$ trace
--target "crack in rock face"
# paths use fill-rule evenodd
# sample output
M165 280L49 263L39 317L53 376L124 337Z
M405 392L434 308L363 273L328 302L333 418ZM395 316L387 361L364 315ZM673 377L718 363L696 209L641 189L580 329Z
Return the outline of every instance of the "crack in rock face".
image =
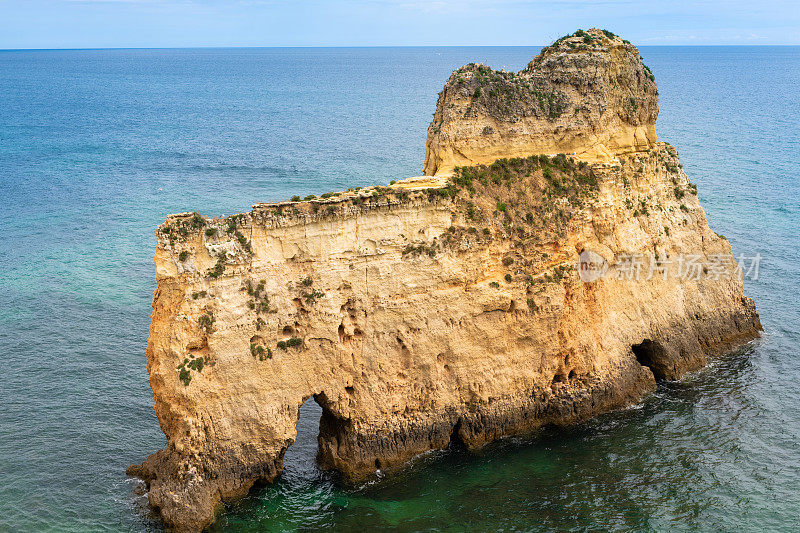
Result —
M656 86L634 46L607 32L589 29L558 40L518 73L497 72L477 64L460 68L447 81L427 137L425 172L434 176L288 202L255 205L250 212L213 220L190 212L171 216L158 228L155 258L157 283L146 355L156 413L168 445L127 471L147 482L149 501L169 526L181 531L198 531L212 523L221 501L245 495L256 482L271 482L282 473L284 455L295 439L300 406L312 396L321 409L318 462L350 482L390 473L421 453L454 445L475 449L501 437L529 432L545 424L567 425L638 401L662 380L674 379L705 364L709 356L757 337L761 328L753 301L743 296L741 277L628 276L624 257L644 257L642 269L689 253L705 262L720 256L735 266L728 241L712 231L674 148L655 139Z

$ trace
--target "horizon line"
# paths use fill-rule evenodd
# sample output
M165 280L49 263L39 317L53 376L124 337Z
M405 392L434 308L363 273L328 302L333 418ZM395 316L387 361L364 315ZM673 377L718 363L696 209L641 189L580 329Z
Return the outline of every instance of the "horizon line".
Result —
M85 51L108 50L181 50L204 49L293 49L298 48L317 49L328 48L332 49L351 48L542 48L551 44L543 45L406 45L206 45L184 46L129 46L87 47L29 48L0 48L0 52L45 51ZM634 45L638 48L661 47L725 47L734 48L757 47L800 47L800 44L765 44L654 44Z

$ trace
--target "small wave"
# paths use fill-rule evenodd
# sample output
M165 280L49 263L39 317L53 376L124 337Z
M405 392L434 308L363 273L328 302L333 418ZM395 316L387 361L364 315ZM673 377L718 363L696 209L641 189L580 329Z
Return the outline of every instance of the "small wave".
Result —
M774 207L774 211L780 213L791 214L796 212L798 210L791 206L785 205L779 205L781 206Z

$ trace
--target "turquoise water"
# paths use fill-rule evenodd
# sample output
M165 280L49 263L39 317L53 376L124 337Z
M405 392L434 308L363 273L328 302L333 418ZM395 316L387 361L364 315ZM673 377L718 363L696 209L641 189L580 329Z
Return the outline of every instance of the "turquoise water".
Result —
M0 182L2 186L0 277L0 531L159 531L125 469L166 444L154 414L144 357L153 288L154 229L168 213L195 210L210 215L248 210L253 203L373 183L420 174L426 131L438 93L452 69L474 60L509 69L522 68L536 48L392 48L384 49L280 49L140 50L0 52ZM730 238L735 254L763 255L758 280L746 280L746 293L755 299L766 331L763 338L677 383L667 383L635 408L609 414L570 429L548 429L526 440L504 440L475 455L457 450L424 456L403 473L357 488L343 487L313 465L318 408L304 405L299 441L288 451L284 478L232 505L215 526L216 531L308 530L312 529L477 530L792 530L800 513L800 321L797 296L800 201L800 90L800 47L644 48L641 54L656 76L660 92L659 136L679 148L685 169L696 183L712 228Z

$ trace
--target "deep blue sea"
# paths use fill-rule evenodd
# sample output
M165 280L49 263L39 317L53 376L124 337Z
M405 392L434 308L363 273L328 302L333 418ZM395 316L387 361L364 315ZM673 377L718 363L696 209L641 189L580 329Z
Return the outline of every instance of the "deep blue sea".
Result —
M538 48L484 48L240 49L35 51L0 51L0 531L159 531L125 468L166 445L154 413L144 356L154 282L154 229L170 213L195 210L211 216L249 210L253 203L376 183L421 174L426 132L439 91L452 70L472 60L510 69L523 68ZM745 293L755 299L765 330L763 338L679 382L664 384L637 407L605 415L571 429L547 429L530 438L504 440L475 455L456 450L428 455L400 474L357 488L342 487L314 466L319 411L304 405L298 442L289 450L282 479L229 506L213 531L379 530L504 531L696 530L791 531L800 524L800 290L800 47L644 47L640 51L656 77L660 93L659 137L677 146L714 230L727 236L736 254L762 255L758 280L746 280Z

